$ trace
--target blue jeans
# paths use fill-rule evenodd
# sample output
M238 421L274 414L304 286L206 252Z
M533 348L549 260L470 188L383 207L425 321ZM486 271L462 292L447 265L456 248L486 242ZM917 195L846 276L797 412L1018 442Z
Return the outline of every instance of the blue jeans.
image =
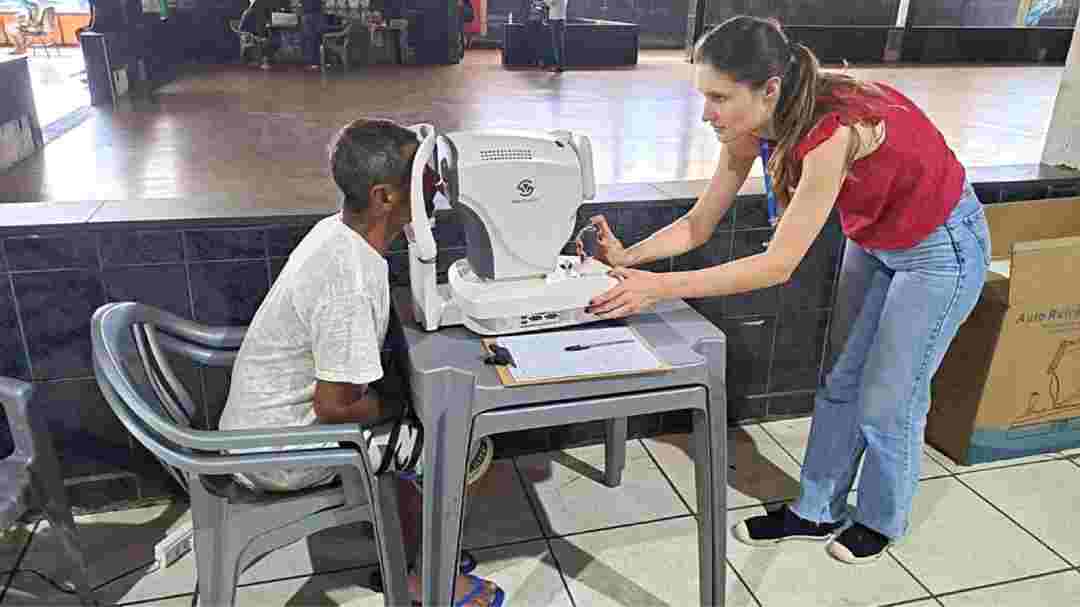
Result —
M926 420L930 404L930 382L954 336L979 299L990 261L990 237L982 206L970 185L966 184L962 197L948 219L922 242L903 250L871 250L848 240L838 287L838 297L834 312L833 345L844 345L825 381L817 391L809 441L801 478L801 495L791 509L801 518L818 523L844 521L847 517L846 499L860 463L864 459L853 520L895 540L906 533L918 483Z

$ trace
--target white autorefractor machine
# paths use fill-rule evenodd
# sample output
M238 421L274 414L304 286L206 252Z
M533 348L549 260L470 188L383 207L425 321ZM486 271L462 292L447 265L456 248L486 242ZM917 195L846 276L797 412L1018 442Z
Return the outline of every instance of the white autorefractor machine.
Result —
M428 331L461 323L479 335L501 335L582 324L599 320L584 311L590 299L614 286L617 281L608 275L610 267L594 259L559 254L571 237L581 203L596 194L589 138L561 131L480 130L437 134L431 124L413 126L421 141L413 163L411 186L412 222L406 232L409 242L409 263L415 318ZM437 285L437 249L424 199L424 167L433 166L441 179L442 190L465 230L467 257L450 265L447 284Z

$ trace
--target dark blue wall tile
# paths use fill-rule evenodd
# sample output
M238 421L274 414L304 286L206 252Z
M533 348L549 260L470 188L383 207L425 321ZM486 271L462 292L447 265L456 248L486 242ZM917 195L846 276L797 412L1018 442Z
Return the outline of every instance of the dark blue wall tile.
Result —
M250 228L248 229L218 229L185 231L184 236L188 259L195 261L238 259L254 259L266 257L266 230L262 228Z
M212 325L248 325L269 289L269 280L267 264L264 260L191 264L189 268L195 320Z
M13 237L3 240L10 269L14 271L56 269L95 268L99 267L97 243L99 234L92 232L61 235L35 235L24 237Z
M33 369L34 379L51 379L87 377L93 374L92 366L90 336L90 320L94 311L106 302L98 272L85 270L64 271L18 274L12 275Z
M749 317L740 319L723 319L718 322L713 321L724 333L727 339L727 353L728 361L726 374L728 394L734 397L762 394L766 391L777 320L773 317Z
M779 308L779 297L780 287L776 286L744 293L725 297L725 316L767 315L776 313ZM733 259L738 259L761 253L766 250L766 243L772 239L774 232L770 229L763 230L735 230L733 237Z
M179 264L116 268L103 270L102 275L107 299L111 302L126 301L133 301L162 309L185 318L192 318L191 299L188 287L187 273L184 266Z
M764 195L748 195L736 197L735 201L734 228L739 229L767 228L771 227L769 222L767 200Z
M776 334L776 343L769 388L769 392L781 392L816 388L824 343L828 333L829 312L821 311L807 311L780 316Z
M276 281L288 260L288 257L270 258L270 277L271 285Z
M674 271L687 271L707 268L726 263L732 260L732 253L733 233L729 230L717 230L711 239L701 246L687 253L674 258Z
M762 419L766 416L768 398L731 398L728 403L728 423L743 422Z
M814 392L807 392L802 393L770 397L768 401L767 415L771 417L806 415L812 413L814 406Z
M495 448L496 457L501 458L550 451L550 434L548 428L540 428L499 434L493 437Z
M47 421L51 437L60 454L64 477L69 478L129 470L131 452L129 434L115 415L102 395L94 379L80 379L39 383L33 406Z
M624 246L629 247L647 238L656 232L670 224L674 220L675 212L673 207L666 205L654 205L646 203L637 203L624 206L606 214L605 218L612 229Z
M301 225L277 226L267 229L268 249L270 257L287 257L310 231L314 226L314 224Z
M13 300L9 275L5 273L0 273L0 353L0 375L29 381L30 377L26 347L18 323L15 304Z
M101 234L102 263L105 267L157 263L182 262L184 258L180 232L176 231L138 230L134 231L110 231Z

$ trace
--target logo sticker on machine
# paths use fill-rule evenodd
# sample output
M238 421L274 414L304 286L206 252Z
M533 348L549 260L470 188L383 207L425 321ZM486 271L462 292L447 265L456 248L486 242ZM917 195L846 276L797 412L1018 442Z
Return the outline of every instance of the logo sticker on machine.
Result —
M513 200L514 203L532 202L536 200L536 186L532 178L526 178L518 182L516 186L516 192L520 197Z

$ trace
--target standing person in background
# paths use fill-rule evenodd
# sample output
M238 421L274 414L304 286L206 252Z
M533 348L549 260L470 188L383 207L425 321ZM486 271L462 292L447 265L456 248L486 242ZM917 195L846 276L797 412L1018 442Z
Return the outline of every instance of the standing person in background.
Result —
M565 64L565 31L567 4L568 0L545 0L549 10L548 18L551 28L551 37L555 60L554 71L559 72L563 71Z
M307 66L306 70L317 71L322 69L320 52L322 41L322 35L328 30L326 17L323 13L323 5L322 0L301 0L302 13L301 20L303 43L303 50Z

